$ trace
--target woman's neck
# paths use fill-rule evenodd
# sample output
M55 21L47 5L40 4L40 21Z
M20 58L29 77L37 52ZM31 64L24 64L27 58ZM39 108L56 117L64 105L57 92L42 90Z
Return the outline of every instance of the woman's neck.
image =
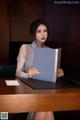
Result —
M40 47L44 47L44 43L42 43L35 41L37 46Z

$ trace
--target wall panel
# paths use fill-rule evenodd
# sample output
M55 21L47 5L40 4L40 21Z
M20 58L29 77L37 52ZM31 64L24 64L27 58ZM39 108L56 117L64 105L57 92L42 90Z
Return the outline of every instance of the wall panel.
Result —
M8 59L9 47L9 0L0 0L0 64L4 64L8 63Z
M31 40L29 28L30 28L30 25L32 21L33 20L35 19L43 16L43 1L45 0L39 0L41 1L35 0L11 0L11 41L29 41Z
M67 73L69 70L73 70L73 68L79 72L80 68L80 4L54 4L54 2L50 0L45 0L45 17L47 20L49 24L50 30L50 37L49 41L53 44L50 45L54 46L55 43L61 46L62 46L62 61L61 59L63 69L67 69Z

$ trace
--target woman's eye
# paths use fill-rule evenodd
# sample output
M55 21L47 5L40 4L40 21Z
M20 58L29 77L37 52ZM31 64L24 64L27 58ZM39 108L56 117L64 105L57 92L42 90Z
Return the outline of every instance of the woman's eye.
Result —
M44 30L44 32L47 32L47 30Z
M45 30L41 30L43 31L39 30L38 29L37 33L46 32L47 32L46 28Z
M40 30L36 32L38 33L42 32L40 31Z

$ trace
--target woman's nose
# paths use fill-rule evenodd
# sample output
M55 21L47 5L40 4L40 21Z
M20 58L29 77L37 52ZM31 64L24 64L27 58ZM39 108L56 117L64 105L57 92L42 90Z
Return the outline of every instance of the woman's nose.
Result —
M42 32L41 35L44 35L44 32Z

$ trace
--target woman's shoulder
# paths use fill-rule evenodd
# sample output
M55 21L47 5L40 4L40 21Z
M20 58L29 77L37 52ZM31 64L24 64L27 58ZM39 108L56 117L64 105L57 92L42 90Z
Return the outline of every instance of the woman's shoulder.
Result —
M28 52L32 50L31 47L33 45L29 44L22 44L19 51L19 57L21 55L22 56L26 56L26 51L28 51Z
M33 45L31 44L22 44L20 48L26 49L24 48L30 47Z
M20 51L24 51L22 52L27 51L31 51L32 49L32 44L22 44L20 48Z

